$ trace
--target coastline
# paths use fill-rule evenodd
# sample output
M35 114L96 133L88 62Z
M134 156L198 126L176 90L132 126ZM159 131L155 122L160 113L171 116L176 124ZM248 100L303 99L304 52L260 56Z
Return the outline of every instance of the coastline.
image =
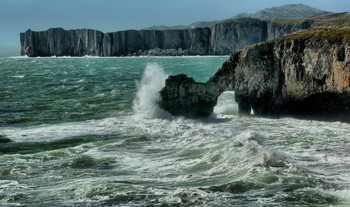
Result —
M7 58L34 58L32 59L39 58L48 58L46 59L55 58L79 58L77 59L84 58L95 58L110 59L119 58L117 59L130 58L208 58L227 57L228 59L229 55L197 55L179 56L112 56L108 57L100 56L61 56L40 57L41 56L35 57L30 57L26 55L22 56L16 56L4 57Z

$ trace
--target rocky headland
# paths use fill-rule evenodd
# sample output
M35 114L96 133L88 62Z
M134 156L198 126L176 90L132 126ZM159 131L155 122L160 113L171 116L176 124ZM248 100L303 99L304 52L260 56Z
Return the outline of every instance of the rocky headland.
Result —
M161 56L168 55L172 56L193 55L228 55L235 51L250 45L273 39L280 36L304 29L321 25L325 25L337 23L341 20L344 22L350 22L350 13L340 13L308 18L288 19L279 19L265 20L253 18L229 19L208 27L189 29L157 30L131 30L106 33L96 30L87 29L67 30L60 28L54 28L44 31L37 32L30 30L20 34L21 50L21 55L26 55L30 57L44 56L99 56L103 57L112 56L135 56L142 55ZM332 22L333 18L337 21Z
M225 91L235 91L235 100L238 104L240 114L250 114L252 108L256 116L276 117L293 116L291 117L318 119L350 121L350 26L324 26L301 31L268 41L250 46L235 52L224 62L215 75L210 78L206 83L199 83L183 74L169 76L166 82L166 86L160 91L161 99L158 103L161 107L174 115L181 115L187 117L205 117L211 114L220 94Z

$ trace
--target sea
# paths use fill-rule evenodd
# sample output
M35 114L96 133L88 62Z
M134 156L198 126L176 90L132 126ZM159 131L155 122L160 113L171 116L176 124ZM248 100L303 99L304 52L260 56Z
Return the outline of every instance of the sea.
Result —
M220 97L213 113L209 118L193 119L172 116L158 107L156 101L160 98L158 92L164 85L168 75L184 73L198 81L206 82L216 71L228 56L158 57L44 57L31 58L19 55L18 49L0 52L0 206L131 206L218 206L350 206L350 127L349 123L302 120L291 118L271 119L252 116L239 117L237 104L234 100L234 91L225 92Z

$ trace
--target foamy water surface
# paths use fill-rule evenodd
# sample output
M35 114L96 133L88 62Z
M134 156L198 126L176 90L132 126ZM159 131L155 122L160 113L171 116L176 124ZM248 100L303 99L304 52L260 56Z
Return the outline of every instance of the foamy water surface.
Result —
M241 117L237 115L237 105L234 101L234 91L222 94L212 116L206 119L188 119L181 117L173 117L154 104L160 96L156 93L164 86L164 81L169 74L185 73L200 81L206 81L227 57L139 58L0 58L1 95L0 135L13 141L8 143L0 143L0 206L213 206L350 206L350 125L339 122L325 122L287 118L283 119L269 119L253 117Z

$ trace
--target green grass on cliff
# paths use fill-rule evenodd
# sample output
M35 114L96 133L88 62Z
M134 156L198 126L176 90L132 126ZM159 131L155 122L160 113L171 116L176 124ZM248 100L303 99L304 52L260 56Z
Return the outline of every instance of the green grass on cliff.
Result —
M305 30L301 30L294 33L285 35L272 40L255 44L247 46L245 49L253 48L257 46L262 45L276 41L287 39L288 40L305 39L309 39L313 38L318 39L326 39L332 41L350 42L350 25L346 24L344 25L339 25L321 26Z
M303 39L307 38L326 39L333 41L350 41L350 25L333 25L331 26L322 26L314 28L311 28L307 30L303 30L287 35L285 35L276 39Z
M318 26L335 25L340 25L349 24L350 26L350 12L345 12L341 13L336 13L319 16L308 18L280 18L272 19L271 22L280 25L297 25L307 21L311 22L314 26Z
M323 25L335 25L335 24L339 25L348 24L350 25L350 12L345 12L343 13L339 13L331 14L320 16L315 17L311 18L311 19L315 21L315 24L320 26Z

